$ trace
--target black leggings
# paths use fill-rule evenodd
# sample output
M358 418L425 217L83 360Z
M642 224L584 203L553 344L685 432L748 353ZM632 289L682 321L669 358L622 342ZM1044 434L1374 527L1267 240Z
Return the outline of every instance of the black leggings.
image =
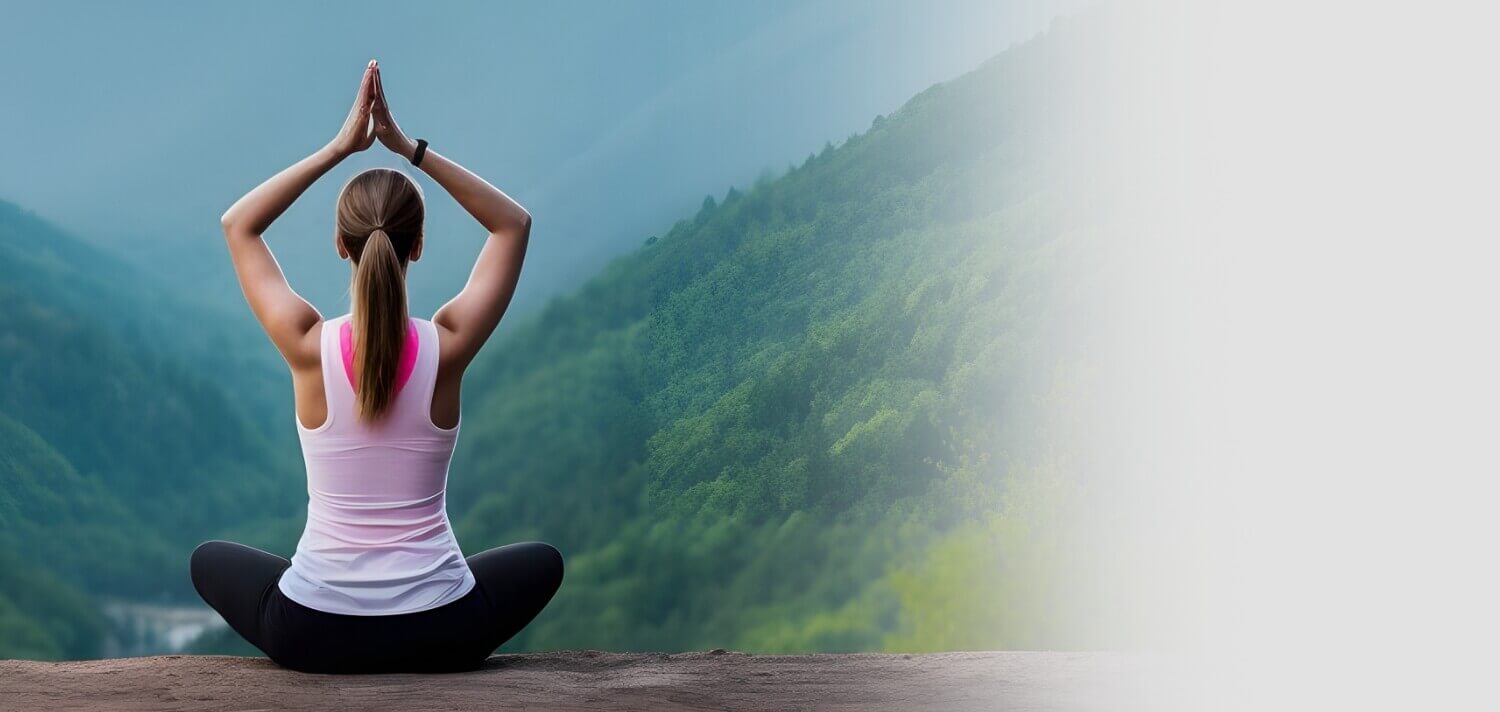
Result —
M201 597L222 616L234 630L279 665L296 671L323 673L453 672L477 670L495 649L519 632L544 608L559 587L563 576L563 559L555 548L540 542L519 543L491 549L466 558L477 582L465 596L433 609L405 614L367 616L330 613L303 606L282 594L277 583L291 562L282 557L235 542L212 540L200 544L191 555L191 579Z

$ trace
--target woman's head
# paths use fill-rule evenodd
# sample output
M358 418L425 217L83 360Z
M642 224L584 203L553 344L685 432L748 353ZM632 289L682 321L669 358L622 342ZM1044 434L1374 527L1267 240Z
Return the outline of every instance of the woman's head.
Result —
M420 258L425 212L421 190L409 177L394 169L374 168L355 175L342 189L337 200L335 245L341 256L353 260L352 309L357 387L357 409L361 420L373 421L385 414L394 399L397 374L408 326L405 272L408 262Z

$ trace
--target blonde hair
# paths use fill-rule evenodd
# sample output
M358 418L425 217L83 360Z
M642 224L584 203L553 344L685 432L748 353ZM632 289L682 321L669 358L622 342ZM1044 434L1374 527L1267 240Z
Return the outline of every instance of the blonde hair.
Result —
M341 190L336 207L336 230L355 267L351 288L355 362L357 366L356 409L360 421L376 421L387 412L395 398L396 381L409 323L405 270L412 250L422 236L425 210L421 189L407 175L389 168L371 168L352 177Z

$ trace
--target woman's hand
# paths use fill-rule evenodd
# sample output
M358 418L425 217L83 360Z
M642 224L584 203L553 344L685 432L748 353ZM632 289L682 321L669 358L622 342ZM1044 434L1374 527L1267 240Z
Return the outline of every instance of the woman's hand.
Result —
M373 62L374 81L374 94L372 111L374 120L374 133L383 145L395 153L409 160L413 157L416 147L416 142L408 138L396 123L391 114L381 80L378 62Z
M355 101L340 131L327 147L341 158L366 149L373 144L376 136L370 125L373 98L375 94L375 73L376 61L372 59L368 65L362 78Z

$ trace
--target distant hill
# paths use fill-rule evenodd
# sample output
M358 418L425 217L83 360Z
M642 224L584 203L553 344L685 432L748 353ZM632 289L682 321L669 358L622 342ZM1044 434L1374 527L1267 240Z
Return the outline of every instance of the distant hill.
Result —
M194 595L186 574L186 557L196 542L251 514L260 517L295 514L302 498L290 423L281 431L268 419L276 375L262 345L251 350L246 338L218 313L199 306L144 277L137 270L9 203L0 202L0 367L0 553L25 564L0 581L0 616L8 600L15 607L43 577L49 586L121 596L185 598ZM55 640L38 648L78 654L80 643ZM238 392L264 394L264 400L241 401L228 396L227 382Z
M250 398L244 405L259 418L271 415L285 419L280 391L291 387L284 365L245 308L228 310L205 302L186 287L165 282L105 249L98 248L12 203L0 199L0 285L64 317L85 317L128 349L185 363L199 372L215 374L248 387L234 389Z
M163 571L169 548L97 482L82 477L36 434L10 418L0 414L0 534L0 658L67 659L94 655L105 630L101 614L79 585L135 575L134 570ZM60 564L73 584L59 579L58 574L41 567ZM121 536L129 531L138 533L132 537Z

